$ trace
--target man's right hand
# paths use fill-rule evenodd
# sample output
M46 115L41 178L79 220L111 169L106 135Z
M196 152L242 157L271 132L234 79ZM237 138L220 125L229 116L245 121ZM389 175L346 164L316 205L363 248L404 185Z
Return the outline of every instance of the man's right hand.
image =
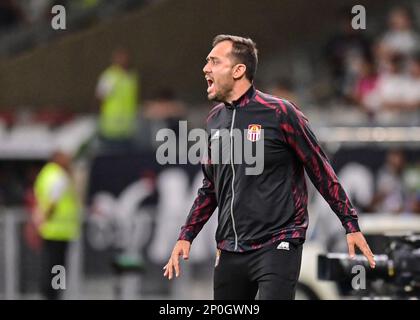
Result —
M175 271L176 278L180 275L179 258L182 254L184 260L187 260L189 257L189 255L191 244L189 241L183 240L178 240L173 250L170 258L168 262L164 267L165 272L164 273L164 277L168 277L169 280L171 280L173 276L173 268Z

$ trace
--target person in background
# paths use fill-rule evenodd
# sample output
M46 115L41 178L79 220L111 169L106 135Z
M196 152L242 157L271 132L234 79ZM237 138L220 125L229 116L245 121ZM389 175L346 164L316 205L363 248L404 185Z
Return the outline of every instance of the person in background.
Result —
M157 93L154 99L148 102L144 109L144 117L151 120L163 120L169 122L176 122L176 129L178 126L178 122L184 118L186 114L186 106L182 101L178 99L175 93L172 89L168 88L161 88Z
M407 110L415 110L420 108L420 52L418 52L410 58L408 66L409 75L404 92L405 94L405 100L402 107Z
M99 128L99 136L102 143L107 147L122 149L131 148L132 144L137 128L138 98L138 82L137 75L130 69L130 53L124 48L120 47L115 50L112 56L112 63L100 76L96 89L96 97L100 103Z
M325 56L329 69L332 80L331 83L334 89L334 97L340 99L348 100L351 96L351 90L356 72L356 66L359 60L363 57L371 56L371 40L362 32L353 28L351 24L352 17L351 12L351 7L345 6L340 9L337 15L338 19L336 24L338 27L338 31L328 42L325 49Z
M376 70L374 61L371 59L366 57L361 60L358 66L358 73L353 90L353 99L356 104L364 111L370 114L375 110L372 110L378 103L377 95L375 95L378 77Z
M403 56L399 54L391 56L387 64L386 71L381 73L378 78L376 89L377 98L376 102L379 103L374 107L378 111L382 110L395 111L400 111L405 99L405 89L407 85L408 79L404 72L405 60Z
M156 142L156 135L159 130L164 128L173 130L177 135L179 131L179 121L185 120L187 113L187 109L186 105L176 94L170 87L164 87L158 89L151 100L145 101L142 107L143 109L140 126L140 133L136 144L143 149L145 146L155 148L159 145Z
M81 208L80 201L77 195L71 172L71 157L67 154L61 151L56 151L49 162L40 171L34 183L34 191L36 203L36 208L33 216L35 225L43 241L42 249L41 292L45 299L54 300L59 299L61 290L53 287L52 282L53 275L52 270L54 266L61 266L66 267L66 257L70 243L78 238L80 231L80 214Z
M376 193L373 200L373 206L376 212L387 213L399 213L403 212L407 193L403 181L403 176L405 168L405 155L401 150L395 149L389 151L386 157L386 161L383 167L378 171Z
M172 89L168 88L161 88L157 93L155 98L147 103L147 107L144 108L144 118L150 121L162 121L162 128L169 128L177 132L178 130L178 122L185 118L186 114L186 106L182 101L178 99L175 93Z
M378 52L379 63L386 62L393 55L398 54L406 57L412 54L419 49L420 42L420 38L413 26L412 18L408 9L404 7L395 7L390 12L388 21L389 27L388 31L383 36L379 43Z

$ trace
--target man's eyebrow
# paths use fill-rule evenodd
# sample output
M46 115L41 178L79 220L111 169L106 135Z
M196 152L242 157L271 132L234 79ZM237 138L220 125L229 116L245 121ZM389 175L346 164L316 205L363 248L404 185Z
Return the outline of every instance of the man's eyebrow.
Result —
M212 56L208 56L206 59L206 61L213 60L220 60L216 57Z

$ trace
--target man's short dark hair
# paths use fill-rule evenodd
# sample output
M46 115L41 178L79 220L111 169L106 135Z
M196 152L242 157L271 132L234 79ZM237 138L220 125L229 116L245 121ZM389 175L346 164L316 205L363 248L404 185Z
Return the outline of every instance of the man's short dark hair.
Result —
M246 66L246 70L245 74L247 78L252 82L256 73L258 61L258 53L255 42L251 39L238 36L221 34L216 36L213 41L213 48L219 43L223 41L228 41L232 42L232 56L238 63L242 63Z

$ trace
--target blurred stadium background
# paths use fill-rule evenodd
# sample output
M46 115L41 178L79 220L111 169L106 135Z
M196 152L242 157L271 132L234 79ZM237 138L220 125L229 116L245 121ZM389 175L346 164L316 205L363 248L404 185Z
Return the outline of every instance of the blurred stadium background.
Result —
M189 165L160 166L155 162L156 132L162 128L178 128L178 120L188 120L189 129L201 127L211 105L206 98L202 68L213 37L220 33L247 35L256 41L261 56L256 84L259 89L291 100L298 104L309 118L354 204L360 212L362 229L368 234L420 231L420 2L413 0L352 1L316 0L254 1L250 0L214 1L190 0L123 0L119 1L89 0L60 1L42 0L0 0L0 299L39 299L40 241L30 220L34 205L33 182L41 167L47 162L52 151L60 147L76 156L73 165L77 189L83 202L84 221L81 238L71 247L65 299L212 299L212 272L215 255L214 229L216 212L193 244L190 262L182 264L184 276L169 283L162 275L162 268L168 258L201 180L200 167ZM97 99L101 73L111 64L111 57L116 48L124 48L139 79L139 92L137 126L130 145L108 144L98 138L97 126L100 109ZM305 247L298 298L340 299L349 295L349 289L331 282L322 282L316 279L316 255L326 251L346 252L345 237L338 220L321 197L310 188L310 229ZM352 5L361 4L366 8L367 30L353 30L350 26ZM51 26L51 7L56 4L65 5L67 15L66 30L54 30ZM373 244L376 254L381 247Z

